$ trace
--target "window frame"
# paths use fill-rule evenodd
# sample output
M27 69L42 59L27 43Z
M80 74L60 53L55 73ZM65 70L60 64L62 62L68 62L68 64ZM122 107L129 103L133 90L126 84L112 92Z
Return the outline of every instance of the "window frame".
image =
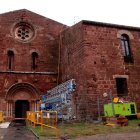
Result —
M117 96L120 97L129 95L128 94L128 89L127 78L119 77L117 77L115 78L116 84Z
M8 56L8 70L13 70L14 64L14 52L12 50L8 50L7 54Z
M32 52L31 56L32 54L32 70L36 70L38 65L37 64L38 53L36 52Z
M121 37L121 45L123 54L124 60L126 63L133 63L134 62L131 49L130 44L130 40L128 35L126 34L122 34Z

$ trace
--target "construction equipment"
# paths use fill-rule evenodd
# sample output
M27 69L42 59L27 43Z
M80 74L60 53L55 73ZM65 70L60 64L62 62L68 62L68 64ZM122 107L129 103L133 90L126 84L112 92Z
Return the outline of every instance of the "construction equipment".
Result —
M124 103L120 102L118 102L116 103L112 103L104 104L104 115L107 116L115 116L113 115L118 116L122 116L131 117L129 116L134 117L137 115L137 111L135 102L122 102ZM114 106L114 113L116 114L113 114L112 105L113 104Z
M63 114L64 117L64 114L66 114L65 117L67 117L69 119L72 115L72 93L75 91L76 85L75 79L71 79L59 85L48 91L43 95L41 97L42 104L41 105L41 110L54 110L58 111L59 116L61 116L63 116L59 114Z

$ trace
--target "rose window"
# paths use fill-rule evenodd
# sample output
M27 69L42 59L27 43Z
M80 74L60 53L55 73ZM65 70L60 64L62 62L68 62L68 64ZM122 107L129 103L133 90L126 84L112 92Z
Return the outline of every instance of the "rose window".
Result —
M34 31L32 26L26 23L21 23L17 25L14 32L15 34L15 38L21 41L26 42L24 41L29 41L31 38L32 40L32 38L34 35Z

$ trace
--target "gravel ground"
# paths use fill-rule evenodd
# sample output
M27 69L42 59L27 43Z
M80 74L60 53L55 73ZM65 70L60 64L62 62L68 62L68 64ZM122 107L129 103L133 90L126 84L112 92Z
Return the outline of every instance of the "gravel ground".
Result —
M0 128L0 140L2 140L3 139L5 134L7 133L7 129L5 128Z
M78 137L80 138L70 139L71 140L140 140L140 132L128 132L130 133L122 132L124 133L120 133L106 134L101 134L92 136Z
M10 125L6 123L2 123L0 126L1 126L0 131L0 140L38 140L38 139L31 131L26 128L25 121L14 121L10 123Z
M99 134L91 136L84 136L76 138L70 139L67 140L140 140L140 129L134 132L121 132L117 133L103 134ZM0 140L7 138L5 139L10 140L8 137L6 137L4 138L5 133L6 134L8 135L8 131L10 131L11 134L11 131L13 131L12 134L15 130L10 130L1 128L0 131ZM40 138L40 140L61 140L59 139L52 139L44 138ZM27 132L23 131L25 132L21 135L26 134L27 136ZM28 139L25 135L26 139L27 140L28 140ZM36 138L34 137L33 139L35 140ZM21 140L21 137L18 138ZM62 140L66 140L68 139L64 139ZM31 139L31 138L32 137L28 138Z
M82 136L77 138L69 139L68 138L62 139L50 139L43 137L45 138L39 138L39 140L140 140L140 127L136 128L130 132L121 132L113 133L103 134L99 134L91 136ZM23 140L21 139L26 140L33 140L31 139L35 140L38 138L36 137L29 131L23 126L12 126L8 128L0 128L0 140Z

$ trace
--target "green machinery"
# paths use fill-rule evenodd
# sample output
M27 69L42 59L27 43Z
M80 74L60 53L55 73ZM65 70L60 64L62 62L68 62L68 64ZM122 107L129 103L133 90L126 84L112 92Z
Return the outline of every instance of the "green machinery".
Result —
M126 102L122 103L118 102L116 103L112 103L104 104L104 115L110 117L111 116L115 116L119 115L124 116L129 116L127 117L132 116L136 116L137 115L137 111L135 102Z

